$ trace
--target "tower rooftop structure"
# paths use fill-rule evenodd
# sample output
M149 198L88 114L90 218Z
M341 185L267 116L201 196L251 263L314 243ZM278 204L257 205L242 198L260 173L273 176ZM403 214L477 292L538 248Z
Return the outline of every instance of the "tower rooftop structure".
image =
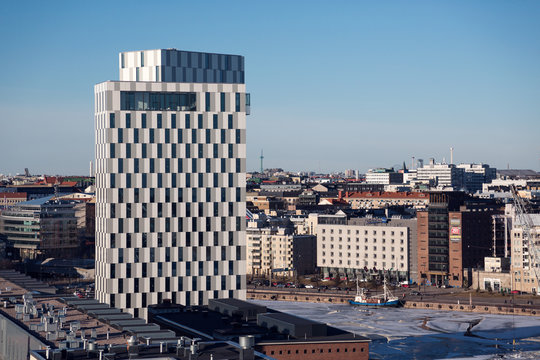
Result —
M178 82L195 83L217 83L244 84L244 56L187 51L174 49L158 49L154 50L120 52L119 57L120 81Z

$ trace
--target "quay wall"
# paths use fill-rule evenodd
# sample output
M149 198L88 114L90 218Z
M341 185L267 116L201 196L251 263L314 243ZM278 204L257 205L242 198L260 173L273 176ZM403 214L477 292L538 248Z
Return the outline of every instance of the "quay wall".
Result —
M540 316L540 309L516 305L515 307L509 306L495 305L471 304L467 303L457 304L428 301L421 301L409 300L404 303L404 308L450 311L458 311L489 314L510 315L517 315ZM325 293L317 293L297 292L291 293L276 291L248 289L246 298L249 300L269 300L299 302L324 303L343 304L348 304L348 300L353 299L354 295L331 294Z

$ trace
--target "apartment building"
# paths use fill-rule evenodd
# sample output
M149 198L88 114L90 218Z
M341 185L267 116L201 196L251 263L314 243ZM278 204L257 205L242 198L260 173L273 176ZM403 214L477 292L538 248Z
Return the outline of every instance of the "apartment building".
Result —
M540 265L535 254L540 255L540 214L529 214L533 224L528 236L524 236L524 226L520 221L516 220L511 233L511 260L512 290L516 290L528 293L538 293L540 289L539 280L537 276L540 276Z
M246 230L247 256L247 273L256 276L270 276L272 273L281 276L291 276L309 274L314 273L316 268L316 236L304 234L296 234L294 225L290 221L283 219L277 222L273 221L268 221L264 218L263 220L260 219L249 221Z

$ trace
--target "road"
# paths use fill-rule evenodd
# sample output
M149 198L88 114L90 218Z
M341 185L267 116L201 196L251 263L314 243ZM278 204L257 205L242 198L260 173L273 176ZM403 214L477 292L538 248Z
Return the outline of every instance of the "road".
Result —
M414 288L390 288L393 294L407 301L421 301L437 303L456 304L469 304L469 300L475 305L479 305L510 306L514 305L522 307L540 309L540 297L532 295L524 295L510 294L504 295L497 293L477 292L473 290L458 288L449 288L445 289L432 286L421 286L419 289L416 285ZM318 293L326 295L332 294L345 295L350 295L352 299L356 291L352 290L348 291L344 290L293 288L285 288L248 285L248 289L266 290L278 293L295 294L314 294ZM369 290L369 293L374 295L382 293L381 286L376 290ZM418 293L420 295L412 295Z

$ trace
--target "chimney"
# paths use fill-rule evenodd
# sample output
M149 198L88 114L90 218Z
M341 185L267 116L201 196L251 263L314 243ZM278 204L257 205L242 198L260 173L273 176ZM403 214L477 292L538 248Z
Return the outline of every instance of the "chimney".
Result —
M239 339L239 344L241 348L240 351L240 355L239 359L242 360L254 360L254 348L253 348L255 341L255 339L253 335L248 335L250 336L240 336Z

